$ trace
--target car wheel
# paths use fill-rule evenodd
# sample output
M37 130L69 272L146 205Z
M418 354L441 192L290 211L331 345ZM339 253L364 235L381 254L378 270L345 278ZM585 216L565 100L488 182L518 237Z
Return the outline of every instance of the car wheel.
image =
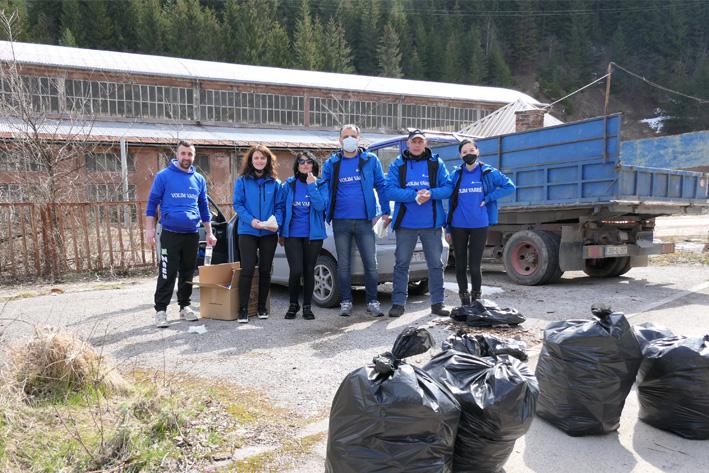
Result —
M409 282L408 287L408 295L414 295L418 296L426 294L429 290L428 285L428 279L424 279L419 281L413 282Z
M320 255L317 260L314 270L314 285L313 302L320 307L333 307L339 304L341 296L337 281L337 263L330 255Z

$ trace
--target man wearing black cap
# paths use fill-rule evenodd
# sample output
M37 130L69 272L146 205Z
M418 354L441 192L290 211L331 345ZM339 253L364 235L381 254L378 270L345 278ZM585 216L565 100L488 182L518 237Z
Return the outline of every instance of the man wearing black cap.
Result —
M448 184L448 172L443 161L428 148L425 134L418 128L409 133L407 141L407 149L390 165L387 180L387 197L396 204L392 218L396 237L395 264L393 278L392 306L389 312L389 317L398 317L404 313L407 294L410 263L417 241L421 240L429 274L429 290L431 298L431 314L446 316L450 313L444 308L443 268L442 255L443 251L442 230L446 220L442 201L450 196L451 190Z

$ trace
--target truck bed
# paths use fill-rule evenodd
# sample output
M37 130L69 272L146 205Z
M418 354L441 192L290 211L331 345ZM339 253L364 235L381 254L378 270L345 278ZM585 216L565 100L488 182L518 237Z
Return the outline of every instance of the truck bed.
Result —
M611 115L562 125L478 140L482 161L499 168L515 182L517 189L515 193L499 201L501 213L567 211L577 214L588 212L622 215L626 213L644 214L648 216L703 213L709 211L709 174L695 172L626 165L619 158L620 115Z

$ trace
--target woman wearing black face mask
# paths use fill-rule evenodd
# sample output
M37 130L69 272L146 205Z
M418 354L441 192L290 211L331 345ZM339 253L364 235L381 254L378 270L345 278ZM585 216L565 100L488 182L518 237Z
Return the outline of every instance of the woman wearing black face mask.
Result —
M322 180L318 180L319 166L316 158L308 151L296 154L293 168L294 176L287 179L282 188L283 225L280 230L280 244L284 246L290 271L289 278L289 291L290 303L284 319L294 319L300 309L299 300L301 293L303 300L302 318L310 321L315 318L311 305L314 288L314 269L323 242L327 237L325 227L325 211L328 192L326 183ZM304 281L301 289L301 277Z
M479 161L479 151L474 141L466 139L459 144L459 150L463 163L451 173L449 183L453 189L450 199L446 238L448 242L453 244L455 255L456 276L462 306L471 305L471 294L468 290L467 272L470 272L472 287L472 300L479 299L481 295L482 276L481 271L481 262L486 240L488 227L497 223L497 200L514 192L515 187L511 180L497 169Z

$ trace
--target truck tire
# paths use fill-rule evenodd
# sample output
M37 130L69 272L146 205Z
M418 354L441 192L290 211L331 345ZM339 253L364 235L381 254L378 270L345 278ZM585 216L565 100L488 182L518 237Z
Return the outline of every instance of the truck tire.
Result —
M558 264L559 248L559 239L549 232L537 230L524 230L516 232L506 243L503 254L503 261L508 276L516 283L522 285L538 285L545 284L561 276L561 271Z
M321 307L330 308L340 303L341 295L337 279L337 263L331 256L322 254L318 256L314 270L314 282L313 303Z
M620 267L620 268L616 276L620 276L625 274L633 267L632 265L631 258L629 257L625 257L620 259L622 259L628 260Z
M624 269L629 262L629 257L614 257L612 258L585 259L585 264L584 271L588 276L596 278L608 278L617 277L631 268Z
M561 236L556 233L545 231L539 231L543 236L550 239L550 243L554 249L557 256L557 260L556 269L546 282L546 284L554 283L559 281L563 275L564 271L560 267L558 263L558 257L560 249Z

